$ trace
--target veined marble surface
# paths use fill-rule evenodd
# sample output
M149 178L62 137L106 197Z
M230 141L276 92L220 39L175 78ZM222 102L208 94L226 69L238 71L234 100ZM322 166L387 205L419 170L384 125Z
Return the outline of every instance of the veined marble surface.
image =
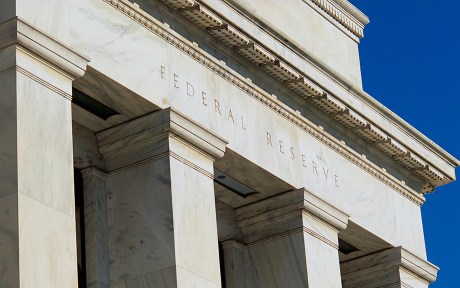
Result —
M151 280L167 283L166 287L220 287L219 256L213 176L213 162L216 157L222 156L225 149L226 142L171 109L165 109L96 134L105 160L112 164L107 181L109 225L109 255L111 284L127 287L150 287ZM131 159L131 162L110 162L111 158ZM117 145L122 141L125 145Z
M378 179L328 147L274 111L191 58L111 7L103 1L94 0L68 3L55 7L68 18L58 20L37 18L34 22L54 33L72 44L75 49L89 56L92 67L162 108L172 106L229 141L229 148L293 187L306 187L342 210L351 214L351 220L393 245L409 246L420 255L425 255L419 208ZM62 22L61 27L55 27L56 21Z
M63 67L57 68L43 59L39 59L25 46L12 45L0 51L0 60L1 110L5 109L0 130L2 134L1 178L6 180L1 187L2 220L0 224L1 251L0 261L2 268L0 286L5 287L67 287L77 284L77 260L74 195L73 184L72 132L71 102L66 93L70 91L72 78L63 71ZM51 40L43 36L41 46Z

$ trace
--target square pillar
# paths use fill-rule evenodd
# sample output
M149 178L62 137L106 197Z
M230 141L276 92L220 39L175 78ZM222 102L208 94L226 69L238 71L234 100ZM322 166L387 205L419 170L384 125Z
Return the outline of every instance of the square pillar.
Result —
M172 109L164 109L96 134L108 172L107 187L109 195L109 254L111 287L221 287L213 175L213 161L223 155L227 142L176 111Z
M107 173L100 170L95 167L89 167L81 170L83 181L84 219L84 231L86 270L86 276L87 288L110 288L109 264L108 255L109 247L108 249L107 195L106 187Z
M84 74L88 60L51 37L18 18L13 18L0 24L0 114L2 118L0 122L0 216L0 287L14 288L77 287L77 266L73 171L71 97L72 81Z
M408 251L402 247L395 247L378 252L355 259L347 261L341 264L343 284L343 288L363 288L398 287L427 288L429 284L435 281L439 268L425 260Z
M226 287L231 288L236 287L240 288L244 288L255 287L253 279L249 270L249 263L247 246L233 239L230 239L222 242L223 255L225 267L225 277Z
M242 230L249 255L252 278L263 287L313 287L336 288L341 287L341 280L338 250L338 231L346 228L349 216L312 193L304 189L298 189L261 201L243 207L236 210L239 225Z

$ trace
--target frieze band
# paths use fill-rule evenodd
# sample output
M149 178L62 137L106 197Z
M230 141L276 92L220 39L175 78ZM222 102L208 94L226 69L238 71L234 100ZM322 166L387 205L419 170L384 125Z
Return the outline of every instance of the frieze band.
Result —
M359 167L397 192L419 206L425 201L424 197L395 178L391 175L357 153L309 121L275 98L237 74L231 71L221 63L204 52L199 51L194 44L178 35L168 31L169 29L150 15L143 11L137 6L125 0L102 0L157 35L193 59L243 91L247 94L272 110L312 136L325 145Z

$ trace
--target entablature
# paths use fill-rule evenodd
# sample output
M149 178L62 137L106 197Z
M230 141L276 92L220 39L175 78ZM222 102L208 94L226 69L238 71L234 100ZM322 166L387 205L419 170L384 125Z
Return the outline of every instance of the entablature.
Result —
M375 100L364 92L357 89L323 81L322 77L317 77L321 71L318 67L314 67L316 74L308 73L303 65L292 64L285 60L290 54L286 48L282 56L275 47L266 46L261 43L258 38L239 27L227 21L225 17L210 8L195 0L183 0L179 1L165 0L163 2L208 33L275 78L298 95L306 99L364 139L393 159L403 167L422 180L423 186L422 192L427 193L433 191L435 187L448 183L455 179L454 168L459 162ZM130 5L128 1L105 0L113 4L124 2ZM308 59L297 59L305 64Z

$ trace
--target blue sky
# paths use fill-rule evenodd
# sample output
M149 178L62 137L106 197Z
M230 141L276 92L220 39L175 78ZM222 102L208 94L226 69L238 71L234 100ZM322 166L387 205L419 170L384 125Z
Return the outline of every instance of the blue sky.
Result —
M370 18L372 22L365 28L365 36L360 45L360 53L364 90L404 119L457 158L460 158L460 88L460 24L458 16L460 9L460 1L452 0L438 0L434 1L422 0L349 0ZM430 288L460 287L459 275L460 271L460 180L442 187L426 197L427 201L422 207L425 237L429 261L440 267L437 280Z

